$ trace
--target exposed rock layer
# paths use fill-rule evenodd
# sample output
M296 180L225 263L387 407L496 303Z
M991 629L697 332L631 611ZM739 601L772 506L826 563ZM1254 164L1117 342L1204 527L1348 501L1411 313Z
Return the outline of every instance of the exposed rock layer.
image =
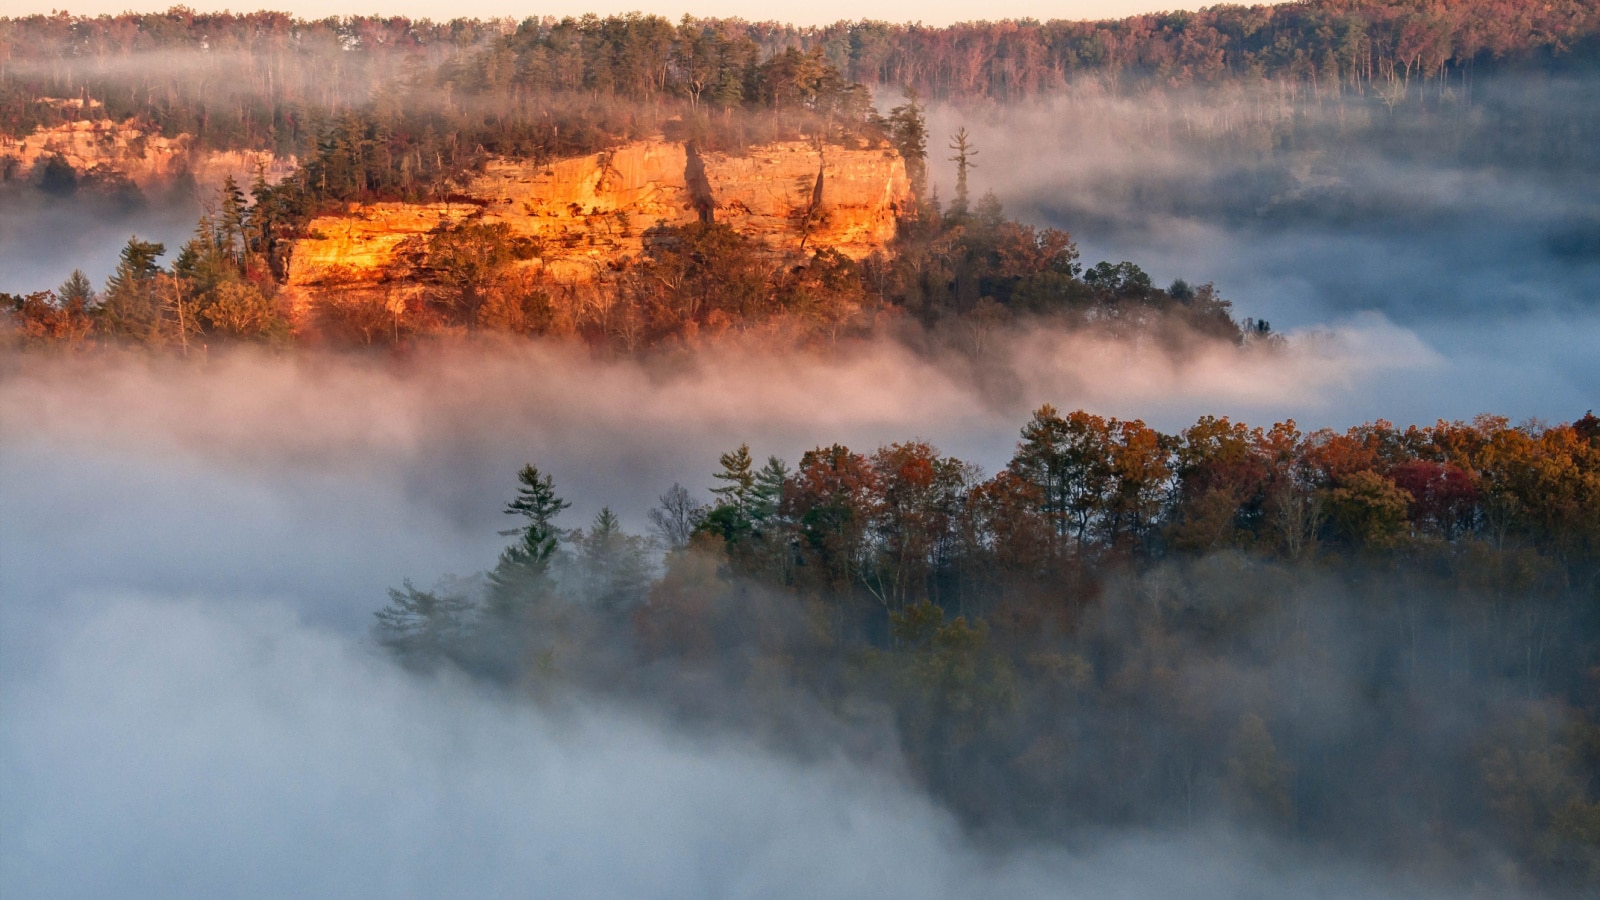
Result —
M263 166L269 182L275 182L294 170L295 159L279 159L267 152L195 150L189 134L170 138L144 131L130 122L103 120L82 120L40 129L20 139L0 135L0 169L13 178L26 178L41 160L57 155L79 173L115 173L146 189L188 174L202 187L218 187L229 174L245 186Z
M701 217L709 187L711 216L780 255L829 247L857 259L885 245L894 236L896 217L910 197L903 160L891 149L853 150L795 142L769 145L742 154L698 153L706 182L692 189L690 151L681 143L645 140L600 153L541 164L530 160L495 159L463 189L466 200L428 204L379 203L351 207L345 215L318 217L309 227L311 236L295 244L289 280L294 286L376 284L397 278L402 245L442 226L469 220L505 224L514 234L534 240L539 257L531 262L558 282L581 283L601 279L641 252L652 228L692 223Z

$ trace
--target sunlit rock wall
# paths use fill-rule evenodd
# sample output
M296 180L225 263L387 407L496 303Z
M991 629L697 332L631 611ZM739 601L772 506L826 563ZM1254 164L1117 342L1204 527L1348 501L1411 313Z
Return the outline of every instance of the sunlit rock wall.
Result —
M141 130L130 122L103 120L80 120L38 130L19 139L0 135L0 169L13 178L27 178L42 159L58 155L79 173L117 173L142 188L155 187L184 175L192 176L197 185L207 189L217 187L230 175L247 187L259 168L264 168L268 181L275 182L294 170L295 159L279 159L267 152L194 150L189 134L170 138Z
M706 183L697 195L689 186L689 150L681 143L643 140L601 153L543 163L497 158L466 186L457 202L424 204L385 203L351 207L342 214L318 217L294 248L289 280L293 286L310 288L390 282L409 276L405 250L434 229L469 220L504 224L518 235L533 239L539 254L530 262L561 283L582 283L602 279L641 253L651 228L695 222L708 203L703 191L709 186L710 215L780 255L830 248L857 259L868 255L894 238L897 216L911 197L903 162L894 150L823 148L800 142L769 145L742 154L706 153L699 156ZM819 171L822 177L821 203L814 205Z

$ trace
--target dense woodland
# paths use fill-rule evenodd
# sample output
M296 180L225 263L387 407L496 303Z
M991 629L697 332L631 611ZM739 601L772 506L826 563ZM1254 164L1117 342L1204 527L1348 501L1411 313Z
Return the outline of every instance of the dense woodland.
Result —
M375 637L413 668L450 667L540 695L568 685L628 697L707 724L740 728L800 756L851 751L855 734L887 726L915 777L977 830L1071 835L1108 824L1166 826L1228 820L1318 847L1345 847L1423 875L1489 877L1482 885L1592 889L1600 872L1600 419L1516 426L1495 417L1401 429L1384 422L1305 435L1290 420L1263 429L1207 416L1181 433L1042 406L1025 426L1012 461L993 477L918 440L861 453L836 445L761 463L743 446L722 456L710 504L674 484L651 514L652 537L628 534L608 509L587 528L563 528L564 501L552 476L528 465L507 511L521 523L491 571L422 591L407 582L377 614Z

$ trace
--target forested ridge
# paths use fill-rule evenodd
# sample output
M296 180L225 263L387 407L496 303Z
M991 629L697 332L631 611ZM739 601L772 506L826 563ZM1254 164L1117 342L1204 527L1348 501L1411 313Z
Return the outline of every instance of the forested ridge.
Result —
M479 331L566 336L632 350L734 331L765 330L803 342L961 322L972 350L993 327L1047 317L1141 332L1161 317L1233 341L1265 332L1253 320L1236 324L1215 291L1180 283L1163 292L1133 262L1081 267L1068 234L1007 221L994 201L966 194L966 161L957 163L961 197L937 197L927 171L945 164L947 135L927 132L926 104L1072 97L1062 115L1095 114L1092 98L1125 95L1161 112L1137 127L1224 158L1268 160L1269 177L1219 185L1180 185L1148 202L1258 218L1262 209L1297 215L1291 154L1302 148L1334 159L1377 146L1402 157L1472 167L1538 168L1586 184L1595 170L1600 104L1584 102L1596 56L1594 4L1477 2L1456 4L1308 2L1138 16L1106 22L998 22L935 28L867 22L808 28L730 20L667 20L645 16L438 22L366 17L304 21L274 13L19 17L0 20L0 130L14 135L80 118L127 120L156 133L193 135L196 149L251 148L297 158L298 169L282 183L226 184L193 239L163 262L167 248L131 240L118 273L102 291L82 280L6 298L16 341L54 344L134 343L175 348L302 337L337 346L405 343L430 334ZM315 323L291 323L280 291L292 246L312 217L359 202L447 202L492 156L546 160L659 137L728 152L781 139L899 151L920 197L882 258L763 260L748 241L717 226L662 233L629 274L586 303L563 302L561 289L518 274L539 248L493 227L444 227L413 254L427 291L396 315L393 298L375 295L321 310ZM0 184L17 209L71 201L104 216L146 201L114 172L79 172L47 157L27 176ZM1210 92L1191 110L1184 91Z
M1197 11L1144 14L1119 20L971 22L940 29L863 20L807 29L770 22L686 19L678 25L654 16L435 22L403 18L357 17L302 21L280 13L202 14L178 7L166 13L84 17L61 14L0 19L0 79L6 95L0 126L15 134L51 114L33 102L37 97L86 95L105 102L108 116L147 115L164 128L219 141L293 140L295 110L279 104L333 110L425 86L466 97L487 92L521 101L581 93L646 101L680 100L719 107L755 100L774 105L826 65L869 88L915 89L930 98L1012 100L1049 91L1087 75L1115 85L1164 87L1245 78L1285 79L1328 90L1363 90L1399 81L1441 79L1499 65L1572 65L1591 68L1600 15L1593 3L1480 0L1459 3L1316 0L1267 6L1218 5ZM131 70L124 63L145 54L203 52L215 62ZM214 67L231 75L226 84L201 84L190 76ZM259 99L254 106L226 102L229 97Z
M529 92L499 84L493 97L509 90L536 109L547 100L558 105L524 131L496 107L469 105L493 132L458 157L460 133L434 128L440 105L376 97L373 109L321 120L293 176L271 185L259 174L248 191L229 178L169 267L159 262L167 247L133 237L103 291L76 272L56 290L2 296L16 343L61 347L134 344L181 352L229 341L281 343L295 336L334 346L394 345L442 333L549 335L631 350L753 330L799 344L928 328L939 343L950 343L952 322L965 326L965 350L982 353L985 333L1012 323L1042 321L1156 335L1177 345L1195 337L1242 341L1269 336L1266 323L1238 322L1212 286L1177 281L1163 290L1130 261L1082 266L1070 234L1008 220L992 192L974 198L967 179L979 151L962 130L951 138L957 188L946 204L929 187L929 136L923 101L913 92L883 114L862 84L850 82L816 50L789 49L760 63L752 45L736 67L713 77L718 89L703 97L699 88L661 109L640 96L614 106L608 90L573 100L547 84ZM628 259L586 303L519 264L542 253L537 243L491 223L442 224L411 254L426 290L400 309L388 291L356 293L324 306L294 334L281 291L294 243L314 216L355 201L451 199L453 187L494 152L538 160L604 145L630 133L600 127L608 119L596 105L635 115L695 148L735 147L779 138L891 149L903 160L913 193L894 241L862 261L825 249L774 255L707 214L699 225L652 228L640 259ZM112 173L75 173L48 159L26 186L54 196L118 197L131 189ZM531 26L521 38L531 48L547 47L553 37ZM625 37L643 27L638 19L608 20ZM448 133L449 159L436 142Z
M630 535L607 509L588 527L568 530L554 475L528 465L506 510L520 525L489 572L422 590L407 581L377 615L375 638L415 669L454 668L543 696L561 684L634 699L704 723L744 729L790 754L848 752L850 730L888 724L913 775L974 829L1070 835L1108 825L1170 826L1226 819L1318 847L1338 847L1418 873L1471 874L1483 846L1506 847L1522 886L1581 890L1600 881L1600 729L1595 677L1600 659L1600 420L1514 426L1497 417L1400 429L1386 422L1303 434L1291 420L1264 429L1209 416L1176 435L1143 424L1041 407L1023 429L1013 459L992 477L920 440L860 453L838 444L762 463L744 446L722 455L709 504L675 484L650 514L653 536Z
M1131 261L1083 266L1069 233L1010 221L991 192L975 200L968 194L966 150L959 157L958 191L947 206L925 193L926 134L921 105L911 100L880 123L904 151L914 184L925 192L902 217L891 244L859 261L831 249L774 254L727 225L715 221L652 228L640 257L621 260L616 274L574 299L572 291L518 264L541 253L538 245L501 225L469 221L437 227L412 253L422 290L398 304L387 290L354 291L323 305L293 334L280 287L295 237L302 235L310 214L337 195L328 184L346 184L365 163L351 163L350 144L338 138L304 163L294 178L273 186L258 178L248 194L230 179L170 266L161 265L166 246L132 237L102 290L76 271L56 290L0 296L0 309L14 345L75 350L132 345L188 355L218 343L284 344L297 336L324 347L391 347L449 335L547 336L632 351L748 333L800 345L888 335L976 356L986 353L989 335L1017 325L1046 324L1152 337L1175 349L1204 339L1238 343L1275 340L1267 322L1235 321L1231 305L1210 285L1175 281L1164 290Z

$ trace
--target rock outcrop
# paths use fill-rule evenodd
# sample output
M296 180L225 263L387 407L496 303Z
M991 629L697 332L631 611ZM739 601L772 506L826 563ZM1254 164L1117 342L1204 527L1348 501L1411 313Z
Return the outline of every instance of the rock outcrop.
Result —
M402 246L412 239L425 236L437 229L480 214L481 206L460 202L427 204L387 203L352 205L346 215L317 217L308 227L308 236L294 243L289 283L298 286L344 285L388 281L404 275L396 270Z
M911 198L903 161L893 149L818 148L801 142L767 145L742 154L699 153L686 144L656 140L631 143L606 152L544 163L514 159L493 159L453 202L425 204L384 203L354 206L343 214L316 218L309 226L310 237L295 243L289 277L290 285L311 288L328 285L380 284L404 275L399 259L408 239L421 237L437 228L470 220L503 225L538 248L531 262L558 283L577 284L603 279L643 251L653 229L710 218L728 225L778 255L830 248L853 258L864 257L893 239L897 217Z
M259 168L264 167L269 181L275 182L294 170L295 159L279 159L265 152L195 150L189 134L170 138L141 130L132 123L101 119L76 121L38 130L20 139L0 135L0 171L12 178L26 178L41 160L58 155L78 173L115 173L143 188L155 187L187 174L203 187L218 187L229 174L246 186Z

